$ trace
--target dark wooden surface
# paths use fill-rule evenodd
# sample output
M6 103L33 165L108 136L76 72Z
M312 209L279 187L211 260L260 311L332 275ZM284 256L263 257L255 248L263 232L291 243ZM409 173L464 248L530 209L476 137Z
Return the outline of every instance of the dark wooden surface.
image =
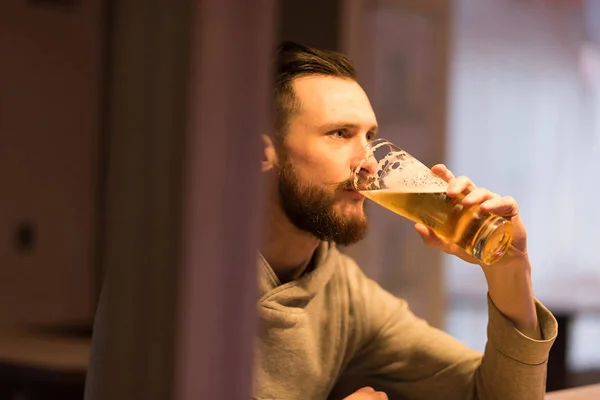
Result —
M62 331L43 330L10 326L2 326L0 330L0 400L82 400L89 355L90 345L90 336L68 334Z

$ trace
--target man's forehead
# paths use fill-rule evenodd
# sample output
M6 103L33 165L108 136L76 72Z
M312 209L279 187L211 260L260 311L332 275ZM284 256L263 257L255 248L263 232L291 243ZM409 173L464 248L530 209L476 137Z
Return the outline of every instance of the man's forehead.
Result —
M320 125L334 122L358 124L376 124L375 116L367 96L358 83L352 80L334 77L320 76L311 76L295 79L294 84L294 90L300 104L299 116L310 117L311 122L316 125Z

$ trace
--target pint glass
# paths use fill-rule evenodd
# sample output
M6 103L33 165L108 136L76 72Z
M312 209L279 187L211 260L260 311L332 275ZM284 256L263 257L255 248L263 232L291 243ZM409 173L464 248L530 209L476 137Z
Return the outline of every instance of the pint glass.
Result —
M447 196L447 183L435 175L430 169L406 152L384 139L377 139L367 146L367 156L354 171L354 187L364 196L398 214L415 222L424 224L430 228L443 240L457 245L483 264L490 265L497 261L504 255L512 240L513 230L511 222L493 213L482 211L478 205L466 206L461 204L464 194L453 198ZM365 168L366 162L370 163L370 168Z

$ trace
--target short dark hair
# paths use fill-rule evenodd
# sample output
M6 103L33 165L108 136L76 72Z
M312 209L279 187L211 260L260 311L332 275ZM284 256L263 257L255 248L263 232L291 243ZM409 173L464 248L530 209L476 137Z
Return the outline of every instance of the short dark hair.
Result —
M313 48L295 42L285 41L278 46L276 56L274 98L274 119L275 137L281 144L288 129L291 116L298 111L301 105L293 90L293 81L299 77L313 75L330 76L356 80L355 68L351 60L346 56L338 52Z

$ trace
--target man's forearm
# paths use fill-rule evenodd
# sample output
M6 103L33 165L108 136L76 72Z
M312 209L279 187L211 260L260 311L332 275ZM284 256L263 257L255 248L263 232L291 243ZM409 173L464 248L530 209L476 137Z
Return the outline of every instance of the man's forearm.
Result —
M489 266L484 266L483 270L488 284L489 296L499 311L509 319L519 331L530 338L539 340L541 338L531 282L531 268L527 254L517 255L508 253L499 263Z

